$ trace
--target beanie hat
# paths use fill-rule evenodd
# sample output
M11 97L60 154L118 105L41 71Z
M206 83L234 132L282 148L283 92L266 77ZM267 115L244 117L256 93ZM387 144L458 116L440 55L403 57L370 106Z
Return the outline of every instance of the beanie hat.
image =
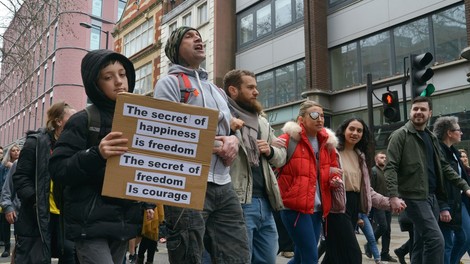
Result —
M186 26L182 26L174 30L171 34L167 41L165 48L165 53L166 55L173 64L179 64L179 48L183 37L188 31L193 30L197 32L200 36L200 33L194 28Z

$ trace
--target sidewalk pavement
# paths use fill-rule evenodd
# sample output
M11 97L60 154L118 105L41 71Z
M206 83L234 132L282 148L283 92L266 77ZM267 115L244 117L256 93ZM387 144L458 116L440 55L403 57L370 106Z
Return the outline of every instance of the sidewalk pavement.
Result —
M393 251L408 240L408 232L401 232L398 223L398 219L395 215L392 219L392 230L390 250L390 255L396 258L396 257ZM159 264L169 264L167 250L165 244L158 243L158 250L160 251L155 254L154 263ZM358 241L362 251L364 245L367 241L362 233L357 235ZM288 264L289 259L283 257L279 255L276 260L276 264ZM374 263L373 259L369 259L363 252L363 264L370 264ZM0 258L0 264L10 263L10 258ZM470 257L466 254L462 260L466 264L470 264ZM53 259L52 263L54 264L58 263L57 259ZM409 264L409 256L407 255L405 259ZM3 252L3 247L0 247L0 252ZM14 244L14 240L12 237L11 243ZM379 249L380 251L381 245L379 241Z

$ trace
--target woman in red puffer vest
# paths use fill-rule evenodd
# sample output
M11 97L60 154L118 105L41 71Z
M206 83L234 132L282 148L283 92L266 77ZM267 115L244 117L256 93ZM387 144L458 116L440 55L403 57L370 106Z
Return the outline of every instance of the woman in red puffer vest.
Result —
M286 140L287 144L297 144L291 157L285 166L281 168L278 182L285 209L280 212L281 218L288 232L295 244L294 263L318 263L317 245L319 240L322 221L328 214L331 208L331 190L341 184L341 170L339 169L336 150L337 140L333 132L324 127L324 116L322 106L314 101L305 101L300 108L297 122L287 122L283 129L284 134L279 137Z

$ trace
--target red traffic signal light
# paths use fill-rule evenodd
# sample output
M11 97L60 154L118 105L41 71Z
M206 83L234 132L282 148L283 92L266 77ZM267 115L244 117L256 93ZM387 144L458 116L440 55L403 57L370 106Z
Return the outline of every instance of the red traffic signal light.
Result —
M398 92L396 91L388 91L382 95L383 110L383 114L386 122L391 123L400 121L400 114L399 103Z

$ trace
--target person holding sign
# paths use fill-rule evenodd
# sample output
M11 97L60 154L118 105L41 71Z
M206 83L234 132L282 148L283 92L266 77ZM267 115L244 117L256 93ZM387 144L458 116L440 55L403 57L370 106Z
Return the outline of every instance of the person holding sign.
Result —
M200 263L204 248L209 252L213 263L250 263L246 229L243 213L240 203L231 183L230 166L237 156L239 142L236 136L232 135L230 127L231 114L227 102L227 98L224 92L209 81L207 72L199 66L205 59L204 45L199 33L196 29L188 27L180 27L171 33L165 47L165 54L173 64L169 70L169 74L158 81L154 93L154 98L176 102L182 102L192 105L220 110L214 148L209 171L205 203L202 211L165 205L165 215L168 229L167 246L170 263ZM190 82L192 88L188 91L179 81L181 77Z
M117 95L122 92L133 92L135 83L135 70L130 60L121 54L108 50L93 50L85 55L81 64L81 72L86 94L98 110L100 118L99 134L97 139L90 136L89 114L84 110L77 113L70 118L57 142L49 163L49 171L54 182L64 186L63 196L65 227L67 238L74 240L79 262L83 264L90 263L121 264L125 256L129 239L136 237L141 229L143 218L142 204L135 201L106 197L101 195L107 159L113 156L119 156L126 153L128 138L123 138L121 132L111 131ZM153 209L147 208L148 217L153 217Z
M241 134L239 154L232 165L230 172L235 190L242 205L248 232L248 241L251 252L251 263L275 263L278 249L278 234L272 211L283 209L283 204L276 178L271 166L280 167L286 162L286 147L275 147L272 143L277 140L270 125L262 113L262 105L257 99L258 94L257 85L254 73L246 70L231 70L224 76L224 89L228 96L233 116L243 121L244 125L240 130Z

